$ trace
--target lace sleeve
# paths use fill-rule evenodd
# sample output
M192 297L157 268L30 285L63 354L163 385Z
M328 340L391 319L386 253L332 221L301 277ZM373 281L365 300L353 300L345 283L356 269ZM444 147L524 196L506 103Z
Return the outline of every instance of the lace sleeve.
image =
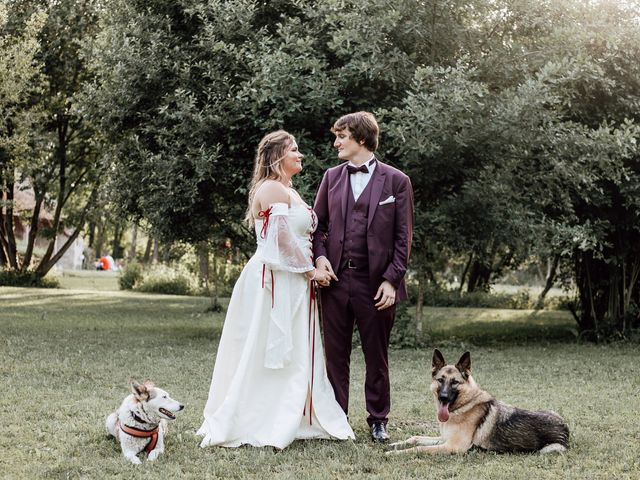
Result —
M289 209L287 204L283 203L274 203L263 216L266 228L263 227L263 233L265 240L262 261L273 270L283 270L298 273L310 271L314 268L310 256L301 249L288 223L288 215Z

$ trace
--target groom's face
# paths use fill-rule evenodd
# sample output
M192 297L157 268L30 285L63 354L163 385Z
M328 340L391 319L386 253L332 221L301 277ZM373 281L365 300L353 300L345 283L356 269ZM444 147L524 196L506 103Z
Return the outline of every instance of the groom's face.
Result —
M364 142L360 143L355 140L348 128L343 128L345 129L334 132L336 137L333 145L338 151L338 159L345 161L351 160L354 158L366 148L363 145Z

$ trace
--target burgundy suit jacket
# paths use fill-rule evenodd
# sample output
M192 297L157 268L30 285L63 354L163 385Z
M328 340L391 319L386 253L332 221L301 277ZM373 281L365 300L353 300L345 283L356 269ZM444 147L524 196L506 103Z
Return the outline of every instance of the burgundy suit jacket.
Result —
M407 298L406 285L404 280L411 248L413 221L413 191L409 177L397 169L378 161L371 182L371 196L369 208L367 236L370 286L373 297L383 280L388 280L396 289L396 302ZM313 249L315 258L325 256L330 262L336 274L341 263L345 230L346 211L348 195L352 194L345 162L326 171L317 193L314 206L318 219L318 225L313 240Z

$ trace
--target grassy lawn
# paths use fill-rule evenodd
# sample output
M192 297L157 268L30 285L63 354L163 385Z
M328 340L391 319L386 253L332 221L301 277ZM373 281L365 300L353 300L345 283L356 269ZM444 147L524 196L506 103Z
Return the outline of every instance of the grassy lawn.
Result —
M389 430L394 441L413 434L436 434L435 411L427 390L432 347L439 346L449 361L456 360L465 348L471 350L475 377L479 384L504 401L531 409L553 408L567 420L571 431L571 448L566 455L497 455L486 453L437 457L385 457L384 447L370 442L366 428L362 387L363 367L361 352L354 350L350 420L357 436L356 442L300 441L281 452L270 448L200 449L195 432L200 424L223 318L222 314L204 314L207 298L163 296L109 291L93 291L76 278L78 285L56 290L0 288L0 406L4 415L0 447L0 478L135 478L420 479L535 479L640 479L638 412L640 405L637 346L625 344L606 345L577 344L571 331L574 323L565 313L475 309L427 309L429 348L391 352L393 409ZM171 426L166 441L166 452L157 462L135 467L125 461L116 443L105 434L104 420L128 392L129 377L150 378L188 406Z
M120 272L114 271L78 270L66 270L60 275L56 276L61 288L73 290L110 291L116 291L119 289L118 282L118 277Z

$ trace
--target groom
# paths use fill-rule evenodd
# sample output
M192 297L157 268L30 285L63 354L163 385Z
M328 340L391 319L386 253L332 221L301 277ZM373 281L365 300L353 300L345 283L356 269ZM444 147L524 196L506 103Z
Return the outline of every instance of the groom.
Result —
M396 303L407 298L404 279L411 246L413 214L413 193L409 178L398 170L379 161L374 154L378 144L379 127L374 116L367 112L356 112L339 118L331 130L336 136L334 144L343 163L326 171L317 193L314 209L318 217L318 226L313 239L313 246L317 269L327 270L334 281L320 293L327 365L327 372L338 402L344 411L348 410L350 358L354 325L358 328L366 365L365 393L369 424L373 440L383 442L389 439L386 429L390 407L390 386L388 364L388 350L390 334L394 321Z

